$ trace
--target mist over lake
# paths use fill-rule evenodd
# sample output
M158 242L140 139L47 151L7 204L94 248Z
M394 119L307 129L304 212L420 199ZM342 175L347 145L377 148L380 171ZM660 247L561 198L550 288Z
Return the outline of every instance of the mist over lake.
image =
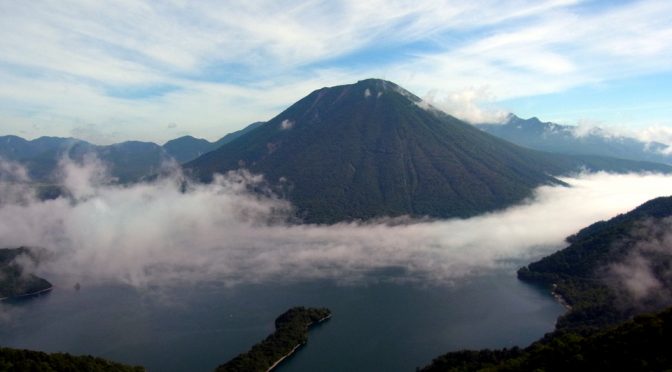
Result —
M405 274L398 280L428 280L434 282L449 282L493 268L510 259L522 259L536 255L539 247L560 246L566 237L588 224L626 211L651 198L666 194L672 185L672 176L649 174L585 174L563 179L569 186L541 186L520 205L466 219L439 220L435 219L383 218L362 222L346 222L330 225L297 224L283 220L293 211L290 203L274 196L250 192L249 187L264 187L264 177L241 172L220 176L211 184L186 183L179 173L155 181L128 185L110 184L100 163L90 162L83 164L63 163L63 183L68 196L46 201L36 199L31 188L16 184L4 194L12 196L0 208L0 247L20 246L41 247L50 252L50 258L40 265L38 272L52 276L68 276L72 283L120 283L141 287L209 281L230 285L263 281L330 278L342 282L353 282L379 270L396 268Z
M69 186L70 197L44 201L32 198L29 189L13 189L18 198L1 206L3 245L22 244L43 247L52 253L35 271L53 280L54 292L35 300L1 305L0 344L13 347L96 355L161 371L209 370L249 348L272 331L275 317L290 306L329 306L335 317L312 331L309 344L277 369L281 371L329 370L379 370L402 371L425 365L442 352L458 349L525 345L553 329L556 317L565 311L547 291L518 281L514 271L527 262L562 247L564 238L585 224L612 215L668 190L672 183L670 176L591 174L564 179L570 186L543 186L524 204L469 219L440 220L384 219L370 222L327 225L294 225L277 218L292 207L280 199L250 194L245 186L264 181L250 174L229 174L212 184L183 186L174 177L129 186L107 185L98 164L66 164L64 184Z

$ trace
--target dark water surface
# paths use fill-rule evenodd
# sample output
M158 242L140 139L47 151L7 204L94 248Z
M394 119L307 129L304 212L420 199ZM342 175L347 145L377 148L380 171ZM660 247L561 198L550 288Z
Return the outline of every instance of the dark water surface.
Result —
M329 307L333 313L332 319L311 330L308 345L280 366L279 371L414 371L415 367L425 365L440 354L456 349L526 345L552 329L556 318L564 310L549 294L518 281L510 269L450 284L385 283L340 285L331 281L318 281L286 284L272 283L239 285L231 288L210 285L182 288L140 290L123 286L84 286L78 291L58 284L51 294L29 301L0 305L0 346L96 355L127 363L143 365L151 371L208 371L247 349L273 331L273 319L287 309L296 305Z

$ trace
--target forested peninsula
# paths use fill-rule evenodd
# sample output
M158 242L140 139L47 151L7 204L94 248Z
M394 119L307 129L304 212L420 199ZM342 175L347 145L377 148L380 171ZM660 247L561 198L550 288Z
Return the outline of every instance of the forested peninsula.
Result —
M256 344L247 352L241 354L216 369L217 372L239 372L268 371L272 369L302 346L308 342L308 331L310 327L331 318L331 310L324 308L315 308L295 307L280 315L275 321L275 332L262 341Z
M8 248L0 249L0 299L12 299L36 295L50 291L53 285L48 281L29 272L26 272L25 265L37 265L39 262L37 253L29 248L21 247L19 248Z
M545 371L592 370L660 371L672 369L672 359L668 350L672 339L672 258L667 239L672 228L672 197L661 197L649 201L631 211L608 220L595 223L567 238L569 246L518 270L519 279L550 290L569 310L557 320L556 330L526 348L515 347L510 349L449 352L437 358L421 370L426 372L445 371ZM636 290L627 284L635 271L646 274L650 288L638 286Z

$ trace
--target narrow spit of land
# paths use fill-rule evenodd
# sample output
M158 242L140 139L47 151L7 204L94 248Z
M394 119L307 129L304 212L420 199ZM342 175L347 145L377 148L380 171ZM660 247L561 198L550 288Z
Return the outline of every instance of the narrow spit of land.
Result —
M23 298L42 294L52 290L52 284L45 279L28 272L24 268L25 264L36 265L39 263L39 250L34 250L23 247L18 248L0 248L0 300Z
M270 371L308 342L308 331L311 326L327 320L332 316L330 310L325 308L315 308L295 307L280 315L275 321L276 331L262 341L256 344L248 351L237 356L228 362L217 367L216 372L247 371Z

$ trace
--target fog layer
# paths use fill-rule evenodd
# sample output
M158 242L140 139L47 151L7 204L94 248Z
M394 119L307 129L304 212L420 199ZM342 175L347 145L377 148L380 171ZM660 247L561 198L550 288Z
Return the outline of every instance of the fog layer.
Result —
M437 221L411 221L401 224L383 220L372 223L343 223L329 226L301 225L276 222L278 214L291 213L291 205L274 197L248 193L248 185L262 185L261 177L239 172L219 177L211 184L185 184L178 174L149 183L123 186L106 184L101 165L95 162L80 165L64 162L62 166L63 182L70 196L42 202L28 196L5 198L0 206L0 247L33 246L47 248L54 256L40 267L41 272L78 281L97 282L119 282L137 286L213 281L229 284L254 281L332 278L342 281L362 280L393 270L397 279L416 279L446 282L473 275L504 265L515 267L511 262L529 259L562 246L565 237L592 223L627 211L652 198L667 194L672 188L672 176L637 175L586 174L564 179L571 187L539 187L530 199L520 205L474 218Z
M638 222L632 230L627 238L616 243L628 247L627 254L620 260L607 266L603 278L611 286L621 303L625 306L638 306L640 311L654 311L672 304L672 218L668 217L661 219L649 219Z

